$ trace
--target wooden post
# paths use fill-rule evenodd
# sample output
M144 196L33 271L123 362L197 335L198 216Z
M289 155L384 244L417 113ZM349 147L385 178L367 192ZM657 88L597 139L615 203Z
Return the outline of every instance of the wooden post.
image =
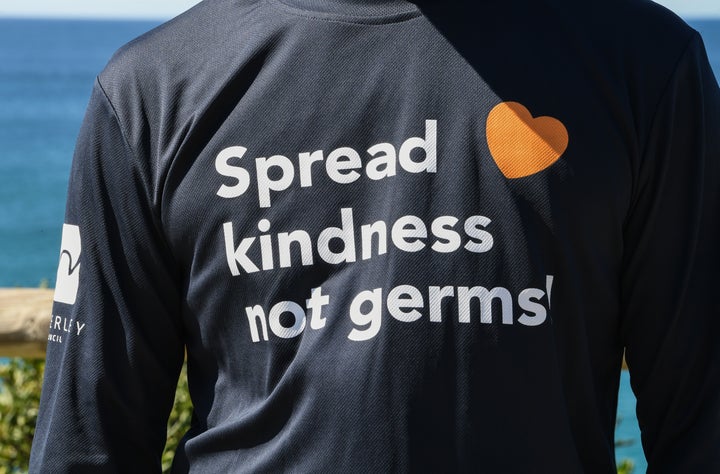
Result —
M0 288L0 357L44 358L51 315L53 298L53 289Z

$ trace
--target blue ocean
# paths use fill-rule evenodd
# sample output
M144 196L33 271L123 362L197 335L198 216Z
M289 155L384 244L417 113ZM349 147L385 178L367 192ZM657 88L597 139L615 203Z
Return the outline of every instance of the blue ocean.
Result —
M0 19L0 287L36 287L41 284L54 285L64 210L66 189L74 143L82 120L95 76L103 67L114 50L134 37L156 26L159 22L121 21L89 21ZM645 473L646 464L639 441L639 431L634 413L635 399L630 388L628 375L624 373L621 380L616 437L618 441L617 460L631 459L635 465L634 473ZM716 76L720 78L720 20L699 20L690 22L703 36Z

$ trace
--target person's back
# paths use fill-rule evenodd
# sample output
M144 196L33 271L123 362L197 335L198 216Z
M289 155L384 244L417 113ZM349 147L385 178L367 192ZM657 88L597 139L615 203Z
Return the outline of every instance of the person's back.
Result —
M194 425L177 452L173 472L615 472L613 436L620 364L626 347L650 471L709 472L720 469L720 350L716 344L719 315L713 291L720 281L720 95L697 34L665 10L649 2L495 1L452 7L389 1L276 0L245 2L208 1L121 49L98 79L75 157L63 245L74 264L60 269L53 318L78 328L49 346L45 387L30 471L141 472L159 468L167 417L186 346Z

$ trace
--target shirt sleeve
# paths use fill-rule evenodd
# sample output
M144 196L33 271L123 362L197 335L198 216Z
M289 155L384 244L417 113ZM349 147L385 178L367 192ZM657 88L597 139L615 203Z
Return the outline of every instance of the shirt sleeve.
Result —
M125 138L114 109L97 81L77 143L72 167L62 245L48 345L44 384L30 464L32 473L76 472L129 473L160 472L168 418L184 353L178 286L179 273L164 238L153 201L147 163L134 154Z
M649 472L720 472L720 312L720 92L708 62L702 40L696 34L681 58L658 106L635 184L633 208L625 224L625 259L621 290L624 311L622 329L632 386L637 398L637 413Z

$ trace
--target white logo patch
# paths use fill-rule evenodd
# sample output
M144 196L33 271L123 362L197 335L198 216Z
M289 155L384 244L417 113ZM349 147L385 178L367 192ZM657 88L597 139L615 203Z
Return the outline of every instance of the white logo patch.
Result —
M68 304L74 304L76 300L79 283L81 244L80 231L78 226L74 225L64 224L63 226L60 259L57 273L56 286L54 296L56 302Z

